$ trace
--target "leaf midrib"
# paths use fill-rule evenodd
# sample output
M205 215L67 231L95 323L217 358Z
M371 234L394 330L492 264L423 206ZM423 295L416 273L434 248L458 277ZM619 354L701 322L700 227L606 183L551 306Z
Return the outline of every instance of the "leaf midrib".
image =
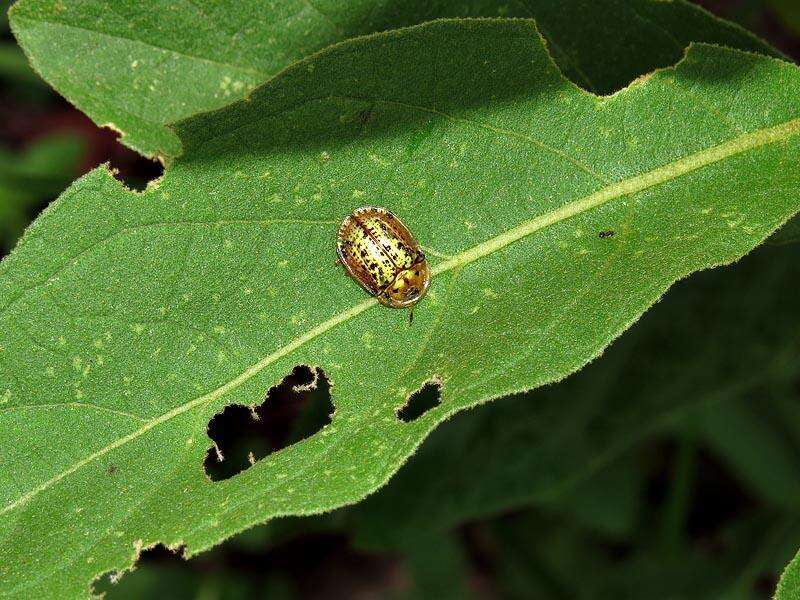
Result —
M504 248L540 230L598 207L614 199L629 196L678 178L726 159L760 147L788 139L800 133L800 118L742 135L647 172L606 186L589 195L522 223L502 233L439 263L432 270L434 276L471 264ZM237 388L275 362L309 342L377 305L377 300L369 298L319 324L249 367L238 376L212 391L178 406L77 462L1 509L0 515L10 512L96 459L136 439L152 429L190 410L218 399Z

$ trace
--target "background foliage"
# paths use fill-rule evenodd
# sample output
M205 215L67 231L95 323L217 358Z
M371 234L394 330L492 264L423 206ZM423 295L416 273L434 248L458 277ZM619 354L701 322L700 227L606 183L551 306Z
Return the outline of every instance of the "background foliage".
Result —
M183 597L293 597L328 591L332 594L370 593L462 597L461 593L509 597L768 597L800 539L798 463L800 456L799 382L800 326L794 300L799 250L786 231L732 269L704 273L678 286L598 362L559 386L474 409L439 428L388 486L361 504L326 516L278 521L246 533L186 564L158 548L145 557L142 566L115 586L99 583L113 597L171 594ZM5 133L14 168L0 175L1 212L8 247L24 221L86 165L86 154L101 145L83 123L21 140ZM41 102L42 115L69 109L51 98L8 43L9 58L2 66L9 105ZM732 13L787 53L796 48L790 17L775 5L775 9L751 3ZM142 180L153 174L151 165L115 154L121 165L137 165ZM314 407L313 393L300 403Z

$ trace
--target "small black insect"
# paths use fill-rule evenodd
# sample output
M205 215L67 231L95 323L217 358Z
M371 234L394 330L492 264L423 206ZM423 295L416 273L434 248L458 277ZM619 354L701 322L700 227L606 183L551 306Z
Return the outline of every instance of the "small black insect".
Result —
M602 239L613 237L616 233L612 230L605 230L600 232L599 232L598 236Z
M373 111L369 110L363 110L358 113L356 118L359 124L364 125L371 121L375 115Z

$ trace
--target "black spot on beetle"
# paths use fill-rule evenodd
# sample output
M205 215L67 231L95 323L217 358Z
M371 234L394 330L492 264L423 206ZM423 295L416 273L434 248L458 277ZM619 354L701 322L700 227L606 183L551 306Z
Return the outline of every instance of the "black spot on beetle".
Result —
M598 237L602 239L610 238L614 236L615 234L616 233L612 230L606 230L599 232Z

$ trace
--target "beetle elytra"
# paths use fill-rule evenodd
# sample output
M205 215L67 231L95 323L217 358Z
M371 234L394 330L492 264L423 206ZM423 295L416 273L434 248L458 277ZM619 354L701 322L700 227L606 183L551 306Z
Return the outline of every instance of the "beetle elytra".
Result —
M411 308L424 297L430 285L431 273L424 253L408 229L399 218L387 209L371 206L365 206L355 210L345 218L339 229L337 237L337 252L339 260L349 275L382 304L392 308Z

